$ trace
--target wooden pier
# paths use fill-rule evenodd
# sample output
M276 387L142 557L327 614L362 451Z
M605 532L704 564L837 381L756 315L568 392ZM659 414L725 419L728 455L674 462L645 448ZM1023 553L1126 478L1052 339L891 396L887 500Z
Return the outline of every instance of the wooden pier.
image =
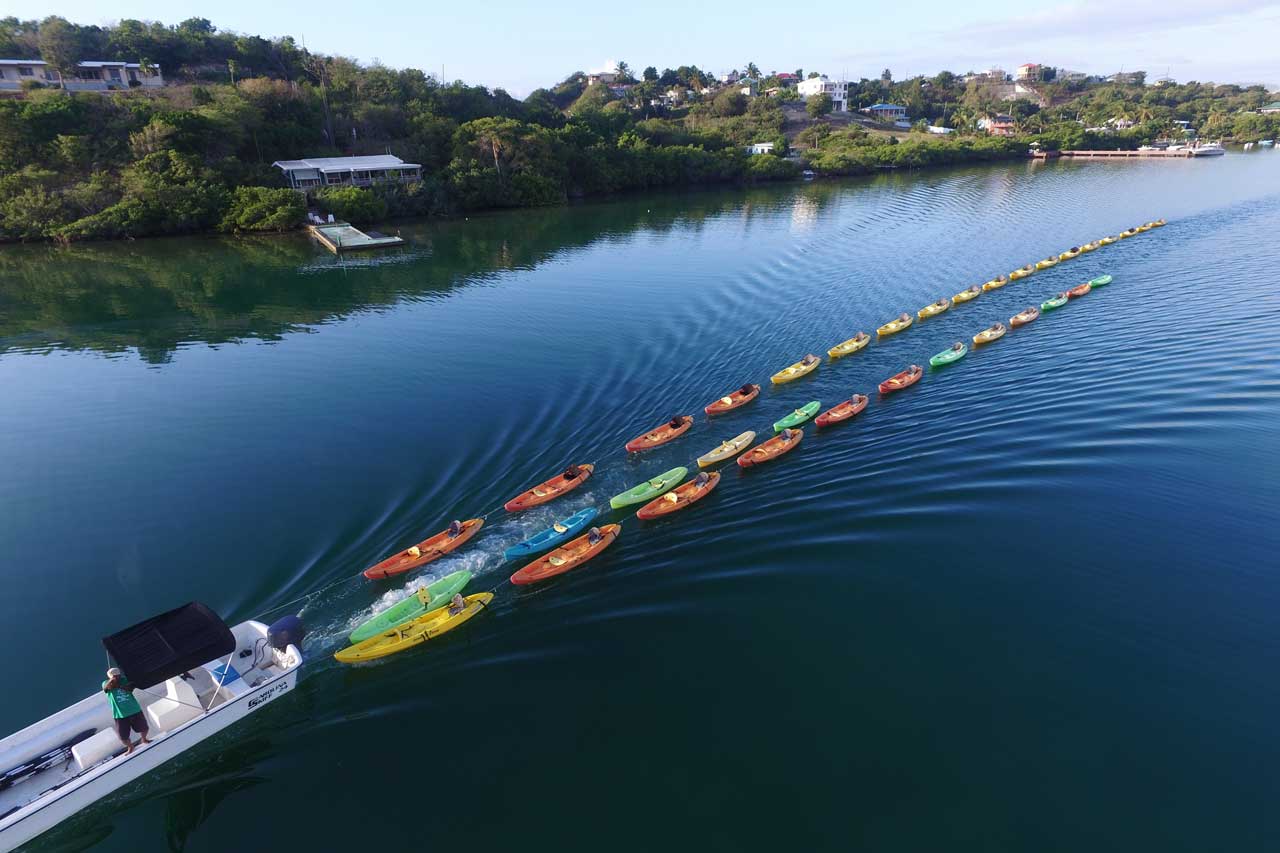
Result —
M345 222L334 222L320 225L309 225L308 230L320 243L336 254L352 251L385 248L404 244L404 240L398 236L370 235L365 233Z
M1196 156L1191 149L1187 149L1173 151L1161 150L1082 150L1038 151L1032 152L1030 156L1034 159L1051 159L1059 157L1088 158L1173 158L1184 159Z

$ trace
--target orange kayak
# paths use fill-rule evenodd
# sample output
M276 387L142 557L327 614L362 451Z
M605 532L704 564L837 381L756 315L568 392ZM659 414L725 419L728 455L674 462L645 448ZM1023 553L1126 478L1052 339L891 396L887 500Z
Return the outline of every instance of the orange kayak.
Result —
M621 528L620 524L611 524L598 528L603 537L593 545L589 540L590 533L580 536L525 566L510 576L510 580L513 584L520 585L533 583L565 573L582 565L602 552L617 538Z
M671 514L692 504L709 494L720 481L721 476L720 472L710 472L705 483L698 485L696 477L643 506L636 513L638 519L649 520Z
M893 376L879 384L879 391L884 394L903 389L912 385L919 381L923 374L922 366L912 364L908 369Z
M1067 292L1070 298L1072 299L1081 297L1091 292L1092 287L1091 282L1086 282L1068 290Z
M439 533L364 570L364 577L371 579L381 579L401 574L423 566L455 550L475 535L484 524L483 519L475 518L462 522L462 531L451 538L447 530Z
M662 445L673 440L690 429L693 423L693 417L685 415L676 417L656 428L626 443L625 449L630 452L638 452Z
M737 463L741 468L747 468L774 459L791 450L800 443L804 433L802 429L785 429L780 433L739 456Z
M1010 326L1014 328L1025 325L1037 319L1040 315L1040 309L1034 306L1032 306L1014 315L1010 319Z
M704 412L708 415L720 414L740 407L754 400L760 394L761 386L754 384L749 384L723 397L704 407Z
M865 395L858 394L817 416L815 422L818 427L823 427L846 420L856 415L866 408L869 398Z
M589 478L595 468L593 464L573 465L564 472L522 493L504 504L504 508L510 512L517 512L544 504L578 487Z

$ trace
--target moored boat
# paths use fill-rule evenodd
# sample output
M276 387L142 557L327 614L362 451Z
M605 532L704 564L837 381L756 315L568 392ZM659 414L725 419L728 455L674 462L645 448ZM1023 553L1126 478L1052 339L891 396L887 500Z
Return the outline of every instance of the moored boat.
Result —
M428 564L452 552L468 541L480 530L484 523L484 518L475 518L460 522L461 527L457 532L447 529L385 559L363 571L365 577L371 579L383 579L408 572Z
M565 471L506 502L503 507L510 512L523 511L547 503L579 486L589 478L595 468L592 464L570 465Z
M998 339L1006 334L1007 328L1003 323L997 322L992 326L974 335L972 339L974 345L979 345L989 343Z
M828 355L833 359L840 358L859 351L864 348L869 344L871 337L864 332L859 331L854 337L834 346L828 350Z
M923 374L923 367L913 364L906 369L881 382L878 387L881 394L886 394L903 389L912 385L919 381Z
M667 422L627 442L624 448L629 452L638 452L658 447L671 441L688 431L693 424L693 417L685 415L674 417Z
M704 407L704 411L708 416L725 413L745 405L758 397L761 387L757 384L747 384L733 392L720 398Z
M816 370L820 362L816 356L809 354L800 361L774 374L771 378L772 384L786 384L809 374Z
M883 325L877 329L878 336L886 336L895 334L911 326L913 321L911 315L905 312L893 320Z
M102 643L129 684L149 726L150 743L136 746L125 756L107 696L101 690L1 740L0 743L0 850L14 850L127 784L142 777L294 689L301 661L302 623L289 616L269 626L252 620L229 627L209 608L194 601L104 638Z
M1040 315L1040 309L1034 306L1031 306L1016 314L1010 318L1010 326L1014 328L1025 325L1037 319Z
M869 401L867 395L855 394L848 400L842 402L816 417L815 424L819 427L825 427L835 423L842 422L851 418L865 409Z

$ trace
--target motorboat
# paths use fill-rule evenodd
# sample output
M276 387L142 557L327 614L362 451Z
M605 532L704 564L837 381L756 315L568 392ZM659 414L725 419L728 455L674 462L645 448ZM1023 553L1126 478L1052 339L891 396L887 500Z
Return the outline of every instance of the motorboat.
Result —
M269 626L254 620L229 627L207 606L193 601L102 639L109 656L128 679L148 724L151 741L127 753L116 732L108 697L101 691L0 740L0 770L0 850L14 850L125 785L149 773L294 689L303 659L300 648L304 631L298 617L288 616Z
M1260 147L1264 147L1269 148L1274 146L1274 140L1270 139L1264 139L1258 141L1257 145Z
M1193 157L1214 156L1220 156L1226 153L1224 147L1218 143L1211 142L1198 145L1190 149Z

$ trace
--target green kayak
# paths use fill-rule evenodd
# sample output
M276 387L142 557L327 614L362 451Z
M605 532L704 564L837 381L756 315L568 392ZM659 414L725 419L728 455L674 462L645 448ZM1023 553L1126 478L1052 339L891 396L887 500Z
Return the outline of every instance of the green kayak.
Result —
M785 429L796 427L812 418L820 409L820 401L812 401L776 422L772 425L776 434Z
M1069 295L1066 293L1061 293L1056 296L1042 303L1040 308L1044 311L1050 311L1065 305L1069 300Z
M638 485L611 498L610 504L613 509L619 509L632 505L649 501L668 491L684 479L688 472L687 467L677 467L654 478Z
M961 342L957 342L954 346L935 355L930 360L930 365L934 367L941 367L955 362L964 357L967 353L968 349L966 345Z
M462 590L472 578L472 573L465 569L445 576L408 595L392 606L378 613L352 631L348 638L353 644L368 639L433 610L447 605L454 595Z
M1090 283L1094 288L1106 285L1112 282L1113 278L1111 275L1107 274L1091 280Z

